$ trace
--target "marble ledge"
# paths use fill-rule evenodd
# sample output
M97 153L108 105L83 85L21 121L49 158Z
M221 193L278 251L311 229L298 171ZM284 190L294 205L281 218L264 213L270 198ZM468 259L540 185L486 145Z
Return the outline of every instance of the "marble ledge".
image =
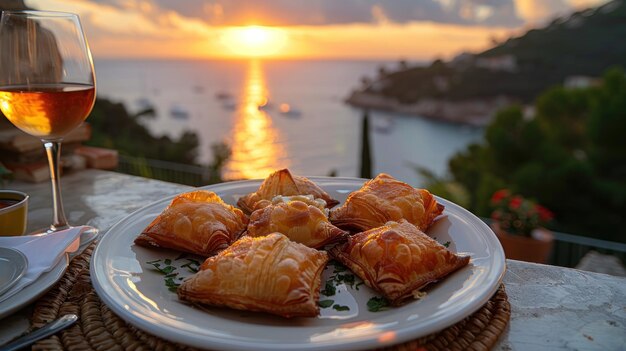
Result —
M507 260L507 271L504 278L504 282L512 310L511 320L507 329L495 349L502 350L626 350L626 278L561 267L536 264L511 260Z
M85 224L93 226L105 232L115 223L131 213L151 203L172 195L193 189L189 186L107 171L95 170L85 170L62 176L61 182L64 207L69 224ZM7 185L9 189L22 191L30 195L29 207L28 230L34 231L49 225L52 217L52 208L50 182L37 183L12 182Z

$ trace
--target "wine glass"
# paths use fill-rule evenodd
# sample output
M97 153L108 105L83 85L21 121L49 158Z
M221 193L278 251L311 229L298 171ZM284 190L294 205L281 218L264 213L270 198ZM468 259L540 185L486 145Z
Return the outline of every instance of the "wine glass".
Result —
M69 13L41 11L3 11L0 21L0 110L16 127L29 134L38 137L43 141L49 164L52 187L53 207L53 222L46 232L50 233L70 228L64 213L61 194L59 166L61 144L63 137L82 123L92 110L95 100L95 78L91 54L77 15ZM98 233L95 227L88 230Z

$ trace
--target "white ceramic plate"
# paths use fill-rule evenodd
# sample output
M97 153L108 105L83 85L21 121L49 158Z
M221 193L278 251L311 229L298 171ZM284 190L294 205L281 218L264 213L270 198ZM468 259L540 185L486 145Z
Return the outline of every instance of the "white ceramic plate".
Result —
M9 248L0 247L0 295L1 295L10 288L23 276L27 269L28 263L26 256L17 250Z
M365 304L375 293L363 285L358 290L340 285L335 296L330 297L335 303L349 307L350 311L336 311L331 308L322 309L321 315L316 318L285 319L265 314L214 308L198 309L180 302L175 293L170 292L164 284L163 276L152 269L146 262L159 259L175 259L180 253L167 250L151 249L135 246L132 240L170 203L171 197L144 207L114 225L102 239L94 252L91 264L91 275L94 286L101 299L122 318L148 332L176 342L202 348L229 350L347 350L380 347L414 339L438 331L459 321L481 307L497 290L505 270L505 259L503 251L493 232L479 219L466 210L446 200L438 199L445 207L444 216L431 227L428 233L442 243L449 241L451 251L470 253L471 263L430 288L426 297L399 307L379 312L369 312ZM344 178L310 177L333 197L341 201L363 184L364 179ZM204 188L214 191L228 203L234 204L239 196L256 190L262 181L254 180L218 184ZM186 261L179 260L172 263L179 266ZM325 272L325 277L332 273L332 267Z
M36 280L32 283L28 285L14 295L0 303L0 319L11 314L34 301L50 289L63 275L69 263L69 259L66 254L51 270L43 274Z

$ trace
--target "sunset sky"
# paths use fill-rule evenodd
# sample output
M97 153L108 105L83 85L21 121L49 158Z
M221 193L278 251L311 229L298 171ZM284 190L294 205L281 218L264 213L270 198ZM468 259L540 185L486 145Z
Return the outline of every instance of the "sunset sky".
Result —
M555 16L606 3L606 0L329 0L182 0L25 0L26 5L36 9L79 13L94 56L101 58L235 58L250 57L323 59L391 59L430 60L434 58L450 58L463 51L477 51L487 48L494 41L523 33L528 28L544 24Z

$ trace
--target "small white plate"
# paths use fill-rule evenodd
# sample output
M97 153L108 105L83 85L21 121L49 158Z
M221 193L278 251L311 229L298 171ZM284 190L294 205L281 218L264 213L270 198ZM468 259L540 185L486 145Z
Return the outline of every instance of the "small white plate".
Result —
M37 299L50 289L63 275L69 263L69 259L67 254L49 271L44 273L36 280L14 295L0 303L0 319L13 313Z
M0 295L1 295L12 287L26 272L28 265L28 261L25 255L21 252L17 250L9 248L0 247Z
M94 252L91 263L91 276L94 287L101 299L117 314L130 323L150 333L179 343L202 348L227 350L350 350L381 347L408 341L443 329L459 321L484 305L498 288L505 271L505 260L503 250L493 232L478 218L466 210L446 200L437 198L445 207L444 216L431 227L428 233L442 243L449 241L451 251L469 253L472 258L470 264L429 288L426 298L380 312L369 312L365 303L377 293L363 285L357 290L344 285L337 288L337 295L332 297L338 304L351 307L349 311L336 311L331 308L323 309L317 318L302 318L286 319L265 314L214 308L195 308L183 303L165 286L163 277L145 262L168 258L173 261L180 254L175 251L143 248L132 244L135 238L169 203L173 197L168 197L139 210L114 225L102 239ZM349 193L359 188L365 180L352 178L309 177L336 199L344 201ZM262 180L254 180L218 184L204 188L215 192L227 203L234 204L239 196L256 190Z
M82 253L89 244L98 237L98 232L87 231L82 233L80 237L81 241L78 250L72 253L68 253L64 254L57 264L48 271L43 273L33 282L25 287L17 293L4 301L0 302L0 319L1 319L15 312L36 300L47 292L64 274L72 258Z

